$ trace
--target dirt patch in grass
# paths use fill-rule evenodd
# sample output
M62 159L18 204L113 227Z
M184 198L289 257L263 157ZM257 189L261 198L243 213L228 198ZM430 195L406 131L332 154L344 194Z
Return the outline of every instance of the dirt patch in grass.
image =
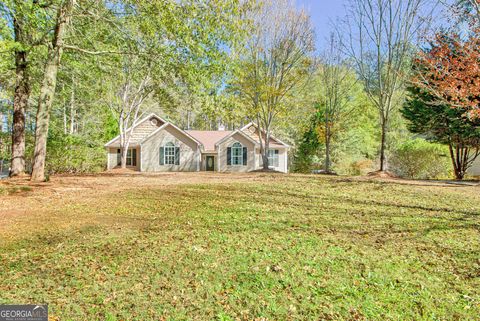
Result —
M375 171L367 174L368 177L377 178L388 178L392 179L394 178L398 178L396 175L391 172L387 171Z

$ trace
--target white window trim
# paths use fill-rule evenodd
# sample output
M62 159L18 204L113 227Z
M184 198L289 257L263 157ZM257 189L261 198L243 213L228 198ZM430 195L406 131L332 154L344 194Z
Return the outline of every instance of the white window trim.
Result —
M276 149L269 149L268 151L268 155L269 167L275 168L279 168L280 166L280 161L279 163L280 156L280 152L277 153L279 154L275 154L275 150L278 150ZM277 161L278 166L275 166L275 158ZM270 154L271 153L274 155L270 156ZM277 157L274 156L276 155ZM271 164L270 162L271 160Z
M176 149L176 145L170 142L164 145L164 165L175 165ZM172 163L167 162L167 157L173 157L172 160L173 160ZM167 156L167 149L169 149L171 148L173 149L173 153L169 153Z
M243 146L241 143L237 142L236 142L231 145L231 151L230 160L231 166L244 166L243 163ZM234 149L240 149L240 154L235 156L234 155ZM239 164L235 164L234 161L235 158L240 160ZM234 146L238 144L241 147L236 146L235 148Z

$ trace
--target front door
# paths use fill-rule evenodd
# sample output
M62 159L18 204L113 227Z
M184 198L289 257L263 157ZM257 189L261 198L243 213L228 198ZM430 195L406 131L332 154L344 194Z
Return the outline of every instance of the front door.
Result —
M214 171L214 158L215 160L214 156L206 156L206 171Z

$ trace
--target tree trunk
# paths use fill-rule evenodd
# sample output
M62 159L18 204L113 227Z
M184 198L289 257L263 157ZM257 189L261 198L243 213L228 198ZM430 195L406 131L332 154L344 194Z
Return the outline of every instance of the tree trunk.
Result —
M330 135L328 132L327 134L325 148L325 164L324 168L326 173L329 173L330 171Z
M265 138L263 154L263 169L265 170L269 170L268 149L269 150L270 131L271 130L267 129L265 131ZM259 128L259 137L263 136L262 135L262 134Z
M13 119L12 130L12 155L10 177L21 176L25 174L25 114L28 103L30 92L28 69L27 52L22 50L15 51L16 77L16 83L14 97ZM17 34L18 31L14 32Z
M325 164L324 169L326 173L330 172L330 137L329 118L328 111L326 111L325 116Z
M121 150L121 167L122 169L126 169L127 165L127 160L128 148L124 147L122 147Z
M264 153L262 154L262 158L263 164L262 162L263 168L264 170L268 170L269 168L268 153L268 149L264 148Z
M61 58L63 51L63 38L70 19L70 15L73 5L74 0L68 0L65 4L58 9L57 20L53 39L48 49L48 54L44 72L44 76L40 92L36 121L34 160L31 179L34 181L45 181L45 163L48 131L49 125L50 111L53 101L56 85L58 69L60 64Z
M69 131L70 135L74 134L75 132L75 113L76 115L75 106L75 79L73 75L72 78L72 84L70 100L70 129Z
M56 77L58 69L58 65L54 57L56 53L49 53L49 56L40 93L36 122L34 158L34 162L32 172L32 181L45 181L45 169L46 147L48 133L50 112L56 84Z
M120 134L121 132L120 141L121 163L121 165L120 163L122 169L126 169L126 163L129 144L130 142L131 132L128 132L129 115L130 113L126 115L123 113L121 114L126 116L124 117L120 116L121 119L120 124ZM133 130L133 126L132 124L132 128Z
M121 158L121 167L122 169L126 169L127 165L127 157L128 149L123 149L123 150Z
M64 100L63 109L63 125L64 135L67 135L67 113L66 109L67 109L66 103Z
M387 122L384 118L382 121L381 128L381 137L380 156L380 171L385 171L386 167L385 161L386 143L386 134L387 136L386 123Z
M25 175L25 115L28 103L30 92L30 81L28 71L28 52L23 49L16 49L15 52L16 78L14 97L13 119L12 128L12 155L10 175L11 177ZM23 45L25 41L24 18L20 13L13 20L15 41Z
M464 167L460 160L461 159L460 154L460 150L462 149L457 146L455 147L451 144L449 144L450 157L451 157L453 167L454 171L455 179L459 180L463 180L465 173L463 169Z

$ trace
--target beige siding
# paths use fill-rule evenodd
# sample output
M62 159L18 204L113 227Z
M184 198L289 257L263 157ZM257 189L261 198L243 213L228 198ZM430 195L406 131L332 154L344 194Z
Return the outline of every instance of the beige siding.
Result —
M247 128L243 130L243 132L255 141L258 142L260 141L260 133L258 129L253 125L252 125ZM270 136L269 143L272 147L278 147L279 145L279 143L272 138ZM261 135L263 136L261 137L265 139L265 135Z
M108 161L107 168L109 171L117 166L117 148L108 148L107 161Z
M288 154L287 149L276 148L274 148L279 150L279 166L274 168L274 170L286 173L287 171L287 160Z
M180 131L169 125L155 134L144 142L141 146L142 156L141 167L141 171L153 172L178 171L195 171L199 170L200 162L200 151L198 148L196 143ZM180 165L160 165L160 156L159 151L161 146L164 146L171 141L175 146L180 147Z
M219 172L247 172L255 170L255 163L256 158L255 153L255 145L249 140L240 134L236 133L220 144L218 147L217 167ZM237 141L243 145L241 146L247 147L248 156L247 159L247 165L227 165L227 148L234 144Z
M117 167L117 152L118 148L115 148L111 147L107 149L108 154L107 155L107 169L110 170L116 167ZM129 166L127 167L133 169L137 170L140 170L140 161L141 157L140 154L140 148L136 146L137 162L137 166L133 167L134 166Z
M468 170L468 174L472 176L479 176L480 178L480 157L478 157L475 161L471 168Z
M279 167L275 169L281 172L287 173L288 169L287 166L288 150L286 149L279 149Z
M288 153L288 149L284 148L270 148L273 149L278 149L279 151L279 166L277 167L270 167L279 172L287 173L288 169L287 163ZM263 168L263 163L260 148L256 148L256 169L260 169Z

